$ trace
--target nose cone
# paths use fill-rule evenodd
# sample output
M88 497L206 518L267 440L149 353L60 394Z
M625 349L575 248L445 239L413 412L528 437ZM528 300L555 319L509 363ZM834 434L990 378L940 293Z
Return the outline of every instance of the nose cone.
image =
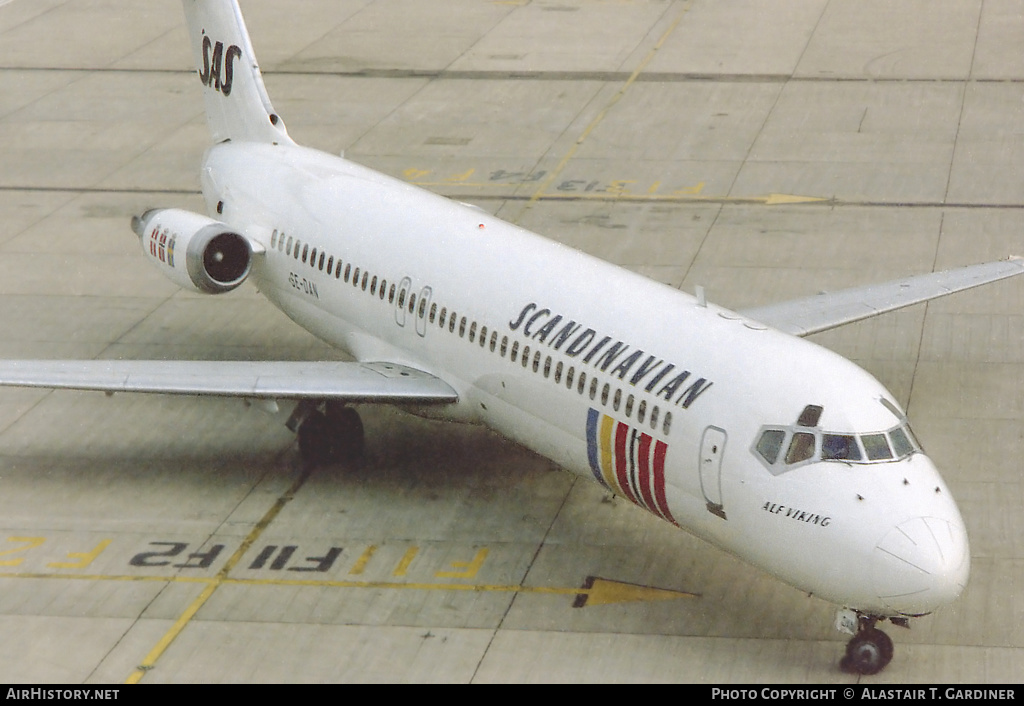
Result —
M959 518L953 521L931 517L918 517L902 523L888 532L876 546L874 552L874 583L881 601L896 613L907 615L918 615L928 613L955 600L966 586L970 568L969 546L965 529Z

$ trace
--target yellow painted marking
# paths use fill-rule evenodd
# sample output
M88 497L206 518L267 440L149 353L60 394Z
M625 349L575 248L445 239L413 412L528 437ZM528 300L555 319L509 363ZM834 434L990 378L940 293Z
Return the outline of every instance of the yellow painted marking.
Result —
M406 179L413 180L421 178L426 176L430 174L430 170L426 170L415 168L408 168L403 171L403 175Z
M471 176L475 173L476 169L475 168L471 168L464 173L459 175L455 175L451 177L446 180L447 183L462 182L466 181Z
M393 572L392 576L405 576L410 565L420 550L418 547L410 547L398 564Z
M583 131L556 167L549 175L526 204L526 210L543 197L568 164L575 156L582 144L604 119L610 111L622 98L653 59L664 44L677 28L690 7L688 2L681 12L662 35L619 90Z
M248 578L167 576L125 575L97 575L42 573L0 573L0 578L118 581L136 581L207 584L203 594L211 593L221 585L312 587L447 591L506 592L547 595L586 596L588 606L629 602L660 601L686 597L699 597L701 594L644 586L597 578L587 582L591 585L580 588L571 587L445 583L417 583L276 578L258 579ZM197 598L183 616L193 617L200 605ZM153 667L145 662L132 677Z
M363 573L367 564L377 549L377 545L371 545L366 549L353 566L349 572L350 575L359 575Z
M636 180L614 180L606 189L606 193L617 197L622 196L629 195L628 185L636 183Z
M238 548L198 596L188 607L145 658L135 671L129 676L125 683L130 684L138 683L155 664L204 604L227 578L229 572L233 569L256 540L301 487L309 476L308 471L302 473L290 487L265 514L249 533Z
M76 558L81 560L77 562L52 562L47 564L48 567L55 568L67 568L74 569L85 568L94 560L111 544L112 540L103 540L90 552L72 552L67 554L68 558Z
M672 195L679 196L695 196L700 194L703 190L706 182L702 181L696 185L691 187L684 187L674 190Z
M632 193L626 188L626 184L636 184L637 180L614 180L602 190L586 191L560 191L537 193L530 197L531 202L541 200L573 200L650 202L654 201L675 202L695 202L779 205L826 202L831 198L789 194L771 194L764 196L731 197L702 195L707 182L702 181L693 186L681 187L668 193L657 193L663 184L660 180L655 182L648 188L646 193ZM446 181L409 181L415 185L426 188L449 187L455 185L477 188L517 188L528 182L479 182L457 181L453 178Z
M670 590L595 578L590 588L578 590L577 594L587 596L586 605L590 606L632 602L650 602L672 600L682 597L696 597L698 594Z
M829 199L818 197L814 197L794 195L778 194L772 194L764 199L765 205L773 205L803 203L827 201Z
M477 553L473 560L468 562L451 562L451 567L464 570L461 571L440 571L435 573L436 578L474 578L488 555L490 549L486 548L482 548Z
M41 546L46 540L46 538L40 537L8 537L7 542L25 543L28 546L18 547L18 548L0 551L0 556L4 556L27 551ZM16 559L0 561L0 566L18 566L24 561L24 557Z
M612 432L614 425L614 420L610 417L606 415L602 415L601 425L599 431L599 439L600 463L603 477L609 488L621 493L615 476L613 459L612 454Z
M583 193L579 192L569 192L565 193L552 193L544 194L540 199L547 200L577 200L643 202L668 202L679 203L688 202L699 203L752 204L773 205L826 202L831 199L819 197L774 194L767 196L734 197L669 194L610 194L598 192Z

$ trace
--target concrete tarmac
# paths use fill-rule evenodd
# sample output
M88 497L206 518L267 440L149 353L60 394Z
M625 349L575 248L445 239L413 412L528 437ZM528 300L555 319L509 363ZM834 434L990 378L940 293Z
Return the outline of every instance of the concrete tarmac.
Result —
M846 638L832 629L834 607L781 583L482 429L428 422L390 408L363 407L369 456L362 466L303 472L285 417L229 400L5 389L0 398L0 683L247 682L604 682L799 683L1019 682L1024 670L1024 281L1012 280L836 330L814 338L874 373L906 405L915 430L959 500L971 537L972 581L959 601L904 628L889 627L896 655L882 675L860 678L838 670ZM298 142L349 158L459 200L689 292L701 284L715 303L736 308L1024 253L1024 0L795 0L781 4L745 0L246 0L243 7L272 100ZM0 358L343 359L276 311L250 286L216 298L183 292L145 262L128 220L150 206L202 209L197 168L209 138L178 1L14 0L0 9Z

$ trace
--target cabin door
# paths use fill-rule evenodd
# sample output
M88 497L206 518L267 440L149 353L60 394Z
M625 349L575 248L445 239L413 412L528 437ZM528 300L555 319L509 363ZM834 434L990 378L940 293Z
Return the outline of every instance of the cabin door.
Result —
M714 426L710 426L705 429L702 439L699 463L700 482L708 511L726 520L721 489L721 481L722 459L727 437L725 430Z

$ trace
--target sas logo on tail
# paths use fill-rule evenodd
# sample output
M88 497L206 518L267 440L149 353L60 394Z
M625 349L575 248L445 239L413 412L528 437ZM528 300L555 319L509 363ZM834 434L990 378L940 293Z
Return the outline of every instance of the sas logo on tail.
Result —
M231 94L233 79L233 62L242 56L242 50L236 45L229 45L225 53L224 43L219 41L214 44L209 37L204 33L202 45L203 67L199 74L200 79L205 86L212 87L227 97Z
M587 419L587 440L589 464L597 481L613 492L623 496L635 504L672 523L677 524L668 507L665 489L665 459L668 447L665 442L654 439L649 435L590 408Z

